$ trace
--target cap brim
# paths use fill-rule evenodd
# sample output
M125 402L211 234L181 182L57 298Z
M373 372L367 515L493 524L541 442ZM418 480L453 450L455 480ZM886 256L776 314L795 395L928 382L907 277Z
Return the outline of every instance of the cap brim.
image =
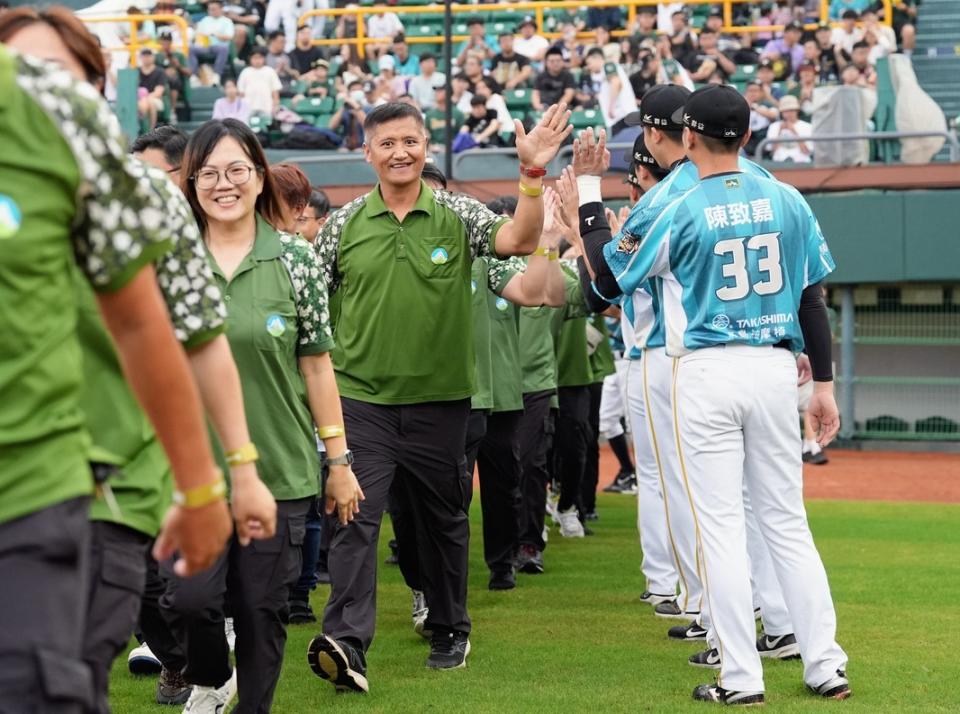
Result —
M635 111L626 115L623 119L624 124L628 126L638 126L642 125L642 111Z
M627 163L628 165L632 166L632 162L634 161L634 154L632 148L624 152L622 157L623 161Z
M683 119L684 111L684 107L680 106L673 114L671 117L671 122L681 128L685 126Z

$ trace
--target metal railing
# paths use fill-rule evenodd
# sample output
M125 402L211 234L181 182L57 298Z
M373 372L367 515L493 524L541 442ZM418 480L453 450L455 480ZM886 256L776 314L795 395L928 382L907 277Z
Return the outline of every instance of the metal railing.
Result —
M762 160L765 149L770 145L784 143L804 143L871 140L894 140L916 138L944 137L949 145L950 162L960 161L960 141L954 131L946 130L913 131L912 132L902 131L859 132L818 135L803 137L790 136L768 137L760 141L754 153L757 161Z
M535 19L538 33L549 39L557 39L563 35L556 32L544 32L544 10L549 9L627 7L627 28L634 24L638 7L657 7L662 0L569 0L551 1L537 0L528 2L517 2L476 5L455 3L451 5L451 11L454 15L465 14L476 16L495 11L529 11ZM364 57L366 44L380 44L388 42L390 38L371 38L366 36L364 22L360 21L364 17L384 12L391 12L401 16L424 14L437 14L443 12L444 6L442 2L435 5L419 6L389 6L383 5L330 9L315 9L302 13L297 24L302 24L311 17L338 17L351 14L357 19L355 37L315 39L312 44L323 46L334 46L346 44L358 45L359 56ZM724 24L720 31L724 33L751 34L782 32L784 25L761 25L739 26L733 24L733 6L739 4L754 4L759 0L685 0L685 5L722 5ZM436 36L406 37L407 43L443 43L446 39L442 34ZM885 12L884 24L892 25L892 0L882 0ZM829 21L829 0L821 0L820 11L820 22ZM613 30L610 36L623 37L631 35L629 30ZM468 39L469 35L457 34L450 37L451 41L461 41ZM585 39L592 37L592 32L578 33L578 38ZM817 28L818 23L807 23L804 29L813 30Z
M492 147L490 148L478 148L465 150L454 154L452 167L453 169L451 178L456 178L457 168L465 161L474 157L479 158L500 155L511 156L516 154L516 149L509 147ZM552 166L571 156L573 152L573 145L568 145L560 148L557 154L549 164ZM606 145L611 152L633 148L633 142L611 142Z
M179 27L183 54L189 57L189 44L188 37L189 25L183 17L173 14L138 14L130 15L99 17L77 17L86 24L103 23L127 23L131 24L130 43L124 46L103 48L109 50L124 50L130 52L130 66L136 67L138 52L141 46L154 48L155 42L142 42L139 37L139 25L147 20L167 24L174 24Z

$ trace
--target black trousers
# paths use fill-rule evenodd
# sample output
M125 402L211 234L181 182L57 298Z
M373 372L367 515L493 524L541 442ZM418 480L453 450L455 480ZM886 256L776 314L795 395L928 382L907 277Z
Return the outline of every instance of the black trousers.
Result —
M466 607L469 530L467 511L470 493L464 450L470 400L389 406L342 398L345 425L355 457L354 469L366 498L353 522L335 527L327 560L333 585L324 615L323 630L330 637L351 639L366 651L374 638L376 607L377 541L389 494L397 512L410 514L422 589L430 606L428 627L469 632L471 626ZM398 539L402 558L404 543Z
M87 711L93 700L93 688L89 669L82 659L87 604L86 597L90 559L90 499L75 498L0 524L0 686L0 711L4 714L80 714Z
M546 545L542 538L546 501L546 490L550 475L548 458L552 445L555 423L550 407L553 390L523 394L524 408L517 427L520 468L520 488L521 502L518 541L520 545L530 545L542 552Z
M191 578L181 579L172 572L172 560L160 564L161 574L167 581L167 589L160 601L161 610L186 653L185 679L191 684L220 687L231 675L228 647L224 631L224 604L228 590L236 637L235 649L238 681L238 702L232 712L265 714L269 712L280 673L286 636L289 590L298 579L301 569L301 548L305 534L306 513L314 497L277 502L277 529L273 538L252 542L249 546L241 547L234 534L225 552L212 568Z
M557 437L555 446L556 472L560 485L559 510L566 511L575 506L582 511L581 495L586 465L586 460L590 431L589 417L590 401L589 386L575 386L573 387L559 387L558 392L559 411L557 422Z
M485 562L492 572L510 571L513 566L513 560L519 545L519 535L521 511L520 482L520 449L518 428L523 415L522 411L491 412L486 421L486 434L479 446L478 457Z
M90 564L91 563L83 657L90 669L94 687L94 702L92 710L98 714L110 714L108 698L110 668L115 658L125 649L136 626L145 582L146 568L145 556L151 540L148 536L125 526L109 522L95 521L91 523Z
M589 385L589 402L588 423L590 431L588 436L584 474L581 491L582 516L586 513L596 510L596 494L599 477L599 420L601 399L603 388L602 382Z
M181 672L186 666L186 657L180 643L175 636L161 610L160 601L167 588L167 581L161 576L158 563L148 549L145 557L146 573L145 585L140 605L139 630L144 640L164 667L172 671Z

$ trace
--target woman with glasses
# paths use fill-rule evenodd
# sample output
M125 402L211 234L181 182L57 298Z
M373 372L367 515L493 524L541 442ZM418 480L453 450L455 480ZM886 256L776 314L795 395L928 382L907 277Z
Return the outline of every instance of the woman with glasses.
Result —
M276 536L243 549L233 540L226 555L208 572L186 581L172 574L161 606L186 650L185 680L195 686L190 700L197 711L219 710L239 690L236 712L269 712L281 668L286 632L288 590L299 575L306 514L319 489L320 469L313 426L325 443L330 468L325 490L328 511L335 509L342 524L351 521L363 496L351 469L352 455L347 451L339 396L328 351L334 346L328 322L327 292L310 245L272 227L282 220L282 209L274 179L255 134L239 121L229 119L202 124L189 141L182 166L182 186L196 218L227 306L229 343L240 374L251 436L258 449L260 475L277 500ZM222 614L226 596L235 622L237 672L231 672Z

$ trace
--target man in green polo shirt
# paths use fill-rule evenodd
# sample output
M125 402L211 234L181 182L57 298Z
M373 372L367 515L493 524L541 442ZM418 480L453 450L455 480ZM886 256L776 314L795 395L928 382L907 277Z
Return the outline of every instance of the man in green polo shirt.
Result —
M166 314L150 262L171 248L170 239L184 230L183 213L169 208L165 196L157 193L143 166L127 158L115 116L90 85L74 83L68 74L0 48L0 272L0 334L0 513L0 663L0 701L25 711L81 712L93 704L90 671L81 660L85 618L89 555L89 498L95 489L88 464L89 445L80 404L82 368L76 329L78 298L72 283L77 266L97 293L96 301L132 384L166 449L180 490L191 505L201 496L204 506L173 509L165 524L165 543L180 550L178 570L186 576L208 566L221 552L232 527L207 438L197 391Z
M428 667L462 668L469 649L470 622L466 609L469 475L465 469L464 443L471 396L475 390L473 325L470 309L470 273L473 257L523 255L536 250L543 224L542 175L570 130L565 105L552 107L528 135L518 121L516 146L522 172L518 207L514 220L501 218L470 197L431 190L420 179L427 146L422 116L416 108L397 103L374 108L365 120L365 156L378 175L378 187L332 214L316 242L329 289L336 346L332 354L355 461L354 468L366 498L350 527L337 527L328 554L332 585L321 634L310 645L314 672L344 689L366 690L364 653L374 634L377 538L388 491L394 478L401 479L413 503L419 560L430 613L426 624L433 633Z

